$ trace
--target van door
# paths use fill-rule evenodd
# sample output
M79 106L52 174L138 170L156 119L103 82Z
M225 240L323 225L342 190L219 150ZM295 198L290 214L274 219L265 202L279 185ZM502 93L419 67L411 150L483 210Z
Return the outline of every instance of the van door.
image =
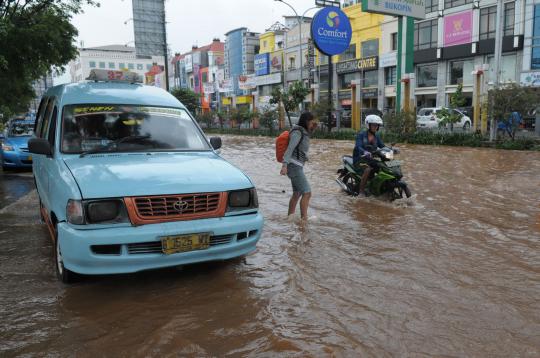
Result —
M49 165L52 158L44 155L35 155L36 167L37 171L35 175L39 193L43 204L46 208L50 209L49 192L49 180L46 166ZM49 98L41 123L37 125L37 131L36 136L47 140L49 131L51 119L55 106L56 98Z
M33 173L36 186L38 194L45 193L46 188L44 186L44 182L42 174L43 173L42 162L42 155L32 154L33 168ZM48 97L43 97L40 103L36 118L34 130L34 136L41 139L40 135L44 120L46 110L49 99Z

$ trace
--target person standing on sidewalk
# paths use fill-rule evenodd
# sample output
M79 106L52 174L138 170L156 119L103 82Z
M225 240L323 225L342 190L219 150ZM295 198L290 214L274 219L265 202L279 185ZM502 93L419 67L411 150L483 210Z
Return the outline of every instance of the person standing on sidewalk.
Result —
M311 188L304 173L304 166L308 159L308 154L310 142L310 134L314 131L317 126L315 118L311 112L303 112L300 117L297 125L294 125L289 133L289 143L286 151L284 155L283 164L280 173L282 175L287 175L291 181L293 192L292 196L289 202L288 213L289 216L293 215L296 210L297 203L300 201L301 220L307 220L307 214L309 203L311 196Z

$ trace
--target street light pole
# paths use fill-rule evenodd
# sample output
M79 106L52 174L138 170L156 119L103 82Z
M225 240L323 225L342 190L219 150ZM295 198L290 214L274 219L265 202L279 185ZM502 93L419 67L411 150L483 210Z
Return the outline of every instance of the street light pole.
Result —
M166 90L169 91L169 84L168 65L168 50L167 46L166 25L166 19L165 4L165 0L163 0L163 23L164 51L164 62L165 78Z

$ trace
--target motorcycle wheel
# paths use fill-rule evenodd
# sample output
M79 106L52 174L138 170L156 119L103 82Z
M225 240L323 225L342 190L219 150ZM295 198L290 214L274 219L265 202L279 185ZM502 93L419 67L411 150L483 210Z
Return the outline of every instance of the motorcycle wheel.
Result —
M356 196L359 194L359 190L360 182L354 176L350 174L346 174L343 178L342 180L345 185L347 188L350 195Z

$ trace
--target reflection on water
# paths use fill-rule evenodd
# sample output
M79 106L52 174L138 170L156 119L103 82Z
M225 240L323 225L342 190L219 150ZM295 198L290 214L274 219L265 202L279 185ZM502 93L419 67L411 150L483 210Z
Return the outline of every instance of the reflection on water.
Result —
M273 138L226 137L222 156L242 168L255 182L266 221L263 237L255 254L234 261L129 275L93 278L69 287L56 283L46 230L38 225L30 226L26 243L21 243L18 226L7 226L8 233L0 236L3 246L1 256L0 355L38 354L67 355L106 352L111 355L157 356L165 354L199 356L230 355L361 356L540 356L540 328L540 153L440 147L402 146L403 171L414 197L394 204L371 198L351 198L342 193L334 181L341 155L352 152L352 142L314 141L306 173L314 191L310 215L316 217L306 227L285 218L290 191L288 179L279 175L279 165L274 161Z

